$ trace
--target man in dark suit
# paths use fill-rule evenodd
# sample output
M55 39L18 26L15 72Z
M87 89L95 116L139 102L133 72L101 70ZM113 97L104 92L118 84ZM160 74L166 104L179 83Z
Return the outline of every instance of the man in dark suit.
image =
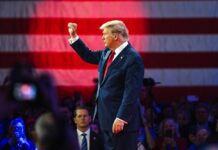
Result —
M91 51L82 41L79 37L76 32L77 28L77 24L73 23L68 23L68 29L70 36L69 43L82 59L90 63L94 64L98 64L98 88L96 96L97 112L100 126L104 139L104 145L106 150L136 150L137 144L137 132L140 125L140 114L139 95L143 80L144 70L143 60L133 47L128 43L128 30L123 22L118 20L114 20L104 23L100 28L103 32L102 40L103 40L105 47L102 51Z
M77 106L75 110L74 117L74 122L76 125L76 129L77 129L76 133L79 145L81 150L104 150L102 140L101 140L99 135L93 131L92 131L90 127L91 118L88 107L83 106Z

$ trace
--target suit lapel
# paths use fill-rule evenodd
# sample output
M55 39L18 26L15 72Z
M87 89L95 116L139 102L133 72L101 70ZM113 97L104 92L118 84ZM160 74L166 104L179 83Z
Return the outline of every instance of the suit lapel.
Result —
M102 78L100 78L104 80L103 81L101 80L103 82L100 82L101 87L103 84L107 79L112 69L118 64L119 64L119 62L123 60L124 57L126 57L126 55L130 46L130 44L128 44L121 52L113 61L110 66L109 65L108 71L104 79L103 78L103 72L101 75ZM108 57L110 53L109 53L107 57ZM105 66L105 61L104 64Z
M101 84L103 79L104 69L105 69L105 65L109 56L111 52L109 49L104 56L103 58L102 65L99 75L100 82L99 80L100 84Z

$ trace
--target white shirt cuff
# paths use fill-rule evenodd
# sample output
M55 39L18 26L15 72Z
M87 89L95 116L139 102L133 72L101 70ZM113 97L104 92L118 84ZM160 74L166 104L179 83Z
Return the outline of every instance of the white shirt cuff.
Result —
M79 38L79 36L74 37L76 38L72 38L72 37L68 39L69 43L72 44L76 42Z

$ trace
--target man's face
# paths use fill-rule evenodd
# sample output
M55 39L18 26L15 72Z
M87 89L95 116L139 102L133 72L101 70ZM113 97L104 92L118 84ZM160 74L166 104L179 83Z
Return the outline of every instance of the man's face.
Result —
M74 121L77 126L77 128L87 128L89 125L91 121L91 118L87 110L85 109L77 109L76 111L76 115L74 119Z
M187 124L187 122L188 122L186 117L181 113L177 114L177 117L176 117L178 124L182 126L183 125Z
M209 135L208 131L205 129L199 129L201 130L197 131L196 136L198 140L199 143L203 144L207 139Z
M17 138L19 138L23 136L24 132L24 128L22 124L23 123L18 122L18 123L14 125L13 130L13 136Z
M171 120L166 120L163 126L164 130L167 131L165 130L170 130L175 131L176 130L175 127L175 123Z
M112 34L110 29L108 28L104 28L102 34L103 32L102 39L104 43L104 46L107 48L112 49L110 48L114 48L115 38L116 37Z

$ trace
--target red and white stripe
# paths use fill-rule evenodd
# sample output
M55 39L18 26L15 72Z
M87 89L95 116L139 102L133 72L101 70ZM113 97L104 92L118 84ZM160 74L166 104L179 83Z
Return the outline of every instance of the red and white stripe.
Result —
M218 6L216 1L208 0L180 0L176 1L170 0L121 0L117 1L113 0L97 0L93 1L81 0L76 1L64 0L24 1L21 0L17 1L0 1L0 8L0 83L2 83L10 68L16 61L26 59L33 63L39 72L49 72L55 77L58 88L61 93L71 93L78 90L82 92L87 99L94 90L94 85L93 78L97 78L97 66L83 62L76 53L72 50L67 41L68 37L67 22L78 22L78 33L91 49L102 49L101 32L99 28L102 23L112 19L120 19L124 21L129 29L130 33L130 42L137 50L141 55L144 60L145 70L145 77L151 77L162 83L154 89L158 98L167 100L176 99L189 94L196 94L203 98L217 96L218 80L218 21Z

